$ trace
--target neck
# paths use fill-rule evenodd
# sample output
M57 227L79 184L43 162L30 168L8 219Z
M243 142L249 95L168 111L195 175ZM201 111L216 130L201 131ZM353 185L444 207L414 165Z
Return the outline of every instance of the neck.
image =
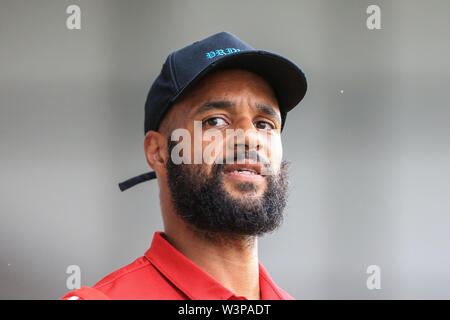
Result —
M173 246L194 263L237 296L243 296L249 299L260 299L259 276L257 241L257 237L245 236L240 236L232 234L205 232L197 231L185 225L175 229L165 227L165 234L168 240Z

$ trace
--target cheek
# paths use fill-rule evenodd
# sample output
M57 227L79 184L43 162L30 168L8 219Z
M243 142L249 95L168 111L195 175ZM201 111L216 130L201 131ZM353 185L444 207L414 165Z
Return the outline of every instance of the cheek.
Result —
M206 141L205 141L203 132L202 127L201 121L194 121L194 128L192 133L191 131L191 148L192 152L191 156L192 164L204 164L205 162L204 155L204 151L205 147L210 143Z
M273 169L275 172L279 172L280 167L281 165L283 153L282 144L280 135L273 135L269 137L267 147L267 153L268 157Z
M223 159L226 151L225 148L225 142L223 136L221 132L217 130L210 130L205 131L203 138L202 145L203 159L203 163L208 165L212 165L215 163L224 163Z

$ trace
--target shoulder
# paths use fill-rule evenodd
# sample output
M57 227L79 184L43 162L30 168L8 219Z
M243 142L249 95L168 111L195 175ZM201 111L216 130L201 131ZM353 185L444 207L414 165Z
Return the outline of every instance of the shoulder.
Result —
M133 262L115 271L101 279L98 283L91 287L83 287L77 290L72 291L65 295L62 299L67 300L93 300L116 299L124 300L131 299L159 299L163 296L170 297L179 295L174 293L174 289L152 264L144 256L137 259Z
M148 280L151 275L153 268L148 260L144 257L140 257L133 262L115 271L101 279L98 283L91 287L84 286L79 289L71 291L64 296L61 300L94 300L117 299L125 299L133 292L133 288L139 287L139 283L144 277Z
M102 279L95 285L91 287L84 286L76 290L74 290L66 294L61 300L100 300L111 299L109 291L108 293L108 288L117 284L122 287L121 281L127 281L127 278L133 277L133 273L137 271L141 268L148 267L148 262L141 257L133 262L117 270L106 276Z
M140 257L133 262L117 270L106 276L97 283L94 287L97 289L101 289L107 287L109 285L123 281L128 281L137 277L138 277L142 270L151 267L149 261L144 257Z

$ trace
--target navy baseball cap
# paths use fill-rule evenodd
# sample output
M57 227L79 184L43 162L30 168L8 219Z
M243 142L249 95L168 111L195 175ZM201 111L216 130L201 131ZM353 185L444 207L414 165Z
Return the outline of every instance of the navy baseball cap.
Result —
M145 106L145 135L150 130L157 131L160 123L169 109L185 93L201 79L212 71L220 69L244 69L263 77L271 86L275 93L279 106L282 120L281 131L285 125L287 113L297 105L304 97L307 89L307 84L305 76L301 69L289 60L279 55L262 50L255 49L232 34L227 32L220 32L169 54L160 73L153 83L148 94ZM151 171L119 183L119 189L123 191L139 183L156 178L155 172Z

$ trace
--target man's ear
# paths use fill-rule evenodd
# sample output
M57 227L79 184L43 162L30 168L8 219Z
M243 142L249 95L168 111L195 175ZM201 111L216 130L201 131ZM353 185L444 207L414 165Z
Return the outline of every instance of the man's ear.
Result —
M166 136L158 132L150 130L147 133L144 140L144 149L147 161L151 168L158 173L160 173L164 170L168 155L167 144L167 140Z

